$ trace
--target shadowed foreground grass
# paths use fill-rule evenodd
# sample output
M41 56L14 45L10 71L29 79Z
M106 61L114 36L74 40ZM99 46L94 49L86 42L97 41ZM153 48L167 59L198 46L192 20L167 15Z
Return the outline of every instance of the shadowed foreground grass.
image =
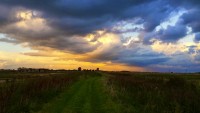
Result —
M3 83L0 84L0 113L29 113L34 111L38 111L42 106L45 102L46 103L54 97L58 96L57 95L68 87L78 79L78 76L73 76L73 74L77 74L75 73L71 73L72 75L67 75L64 73L60 73L62 74L54 75L39 76L29 77L26 76L19 79L15 79L19 76L14 76L14 74L11 80L11 81ZM31 75L31 73L28 74Z
M188 82L186 76L181 77L180 75L176 76L176 75L171 76L171 75L160 74L156 75L154 74L146 75L149 73L138 76L136 73L135 75L130 73L126 74L120 73L110 73L110 76L108 77L107 86L110 87L110 94L114 96L113 97L116 102L120 103L123 108L123 112L121 113L200 113L200 92L199 87L195 82L191 82L191 79ZM189 75L188 78L191 78L193 75ZM195 75L197 77L200 75Z
M196 74L181 74L147 73L132 73L128 72L124 73L118 72L101 72L67 71L63 73L43 73L40 76L40 73L17 73L17 76L10 73L8 77L4 72L2 78L10 78L12 81L1 83L0 86L0 113L200 113L200 75Z

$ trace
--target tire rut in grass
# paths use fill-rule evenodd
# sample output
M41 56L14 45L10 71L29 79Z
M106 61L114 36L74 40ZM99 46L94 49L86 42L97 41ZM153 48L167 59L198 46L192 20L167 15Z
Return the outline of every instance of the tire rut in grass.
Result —
M107 113L106 106L106 102L108 99L106 94L103 90L103 86L101 81L101 77L89 77L89 78L81 80L74 84L71 88L67 90L57 98L46 105L44 106L43 110L38 113Z

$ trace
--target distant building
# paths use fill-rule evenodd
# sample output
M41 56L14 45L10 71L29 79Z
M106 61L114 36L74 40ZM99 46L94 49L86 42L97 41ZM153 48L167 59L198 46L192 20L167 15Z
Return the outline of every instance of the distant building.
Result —
M81 66L80 68L79 66L78 71L82 71Z
M97 68L96 71L99 71L99 68Z

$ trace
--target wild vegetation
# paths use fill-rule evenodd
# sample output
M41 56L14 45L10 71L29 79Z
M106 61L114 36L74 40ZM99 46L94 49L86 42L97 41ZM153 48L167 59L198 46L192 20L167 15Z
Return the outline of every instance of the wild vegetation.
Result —
M113 72L78 71L58 71L54 72L34 73L6 72L0 72L0 79L5 81L0 83L0 113L200 113L200 75L198 74L154 73Z
M32 111L36 111L40 109L41 109L42 105L43 104L47 102L51 99L56 96L62 91L68 87L74 82L77 80L80 73L75 72L71 72L69 73L60 73L52 74L42 73L37 75L41 75L39 76L32 76L36 74L37 73L19 73L15 75L10 75L7 77L11 77L10 80L0 84L0 113L28 113ZM1 77L5 78L5 74L4 72ZM6 74L10 74L13 72L9 73L7 72ZM41 76L43 74L46 76Z
M199 75L191 74L188 75L184 74L172 74L150 73L122 73L116 72L118 73L109 73L110 75L108 79L108 83L107 83L110 88L110 92L113 96L114 100L116 100L116 102L121 103L122 108L124 113L200 113L200 92L198 84L199 84L200 77Z

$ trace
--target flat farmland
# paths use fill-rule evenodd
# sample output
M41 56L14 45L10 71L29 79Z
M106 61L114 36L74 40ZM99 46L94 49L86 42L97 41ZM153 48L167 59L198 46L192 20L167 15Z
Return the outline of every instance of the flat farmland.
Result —
M7 72L1 72L0 77L1 81L0 86L0 113L200 113L200 75L196 73L187 74L181 73L154 73L120 72L87 71L63 71L61 72L33 73Z

